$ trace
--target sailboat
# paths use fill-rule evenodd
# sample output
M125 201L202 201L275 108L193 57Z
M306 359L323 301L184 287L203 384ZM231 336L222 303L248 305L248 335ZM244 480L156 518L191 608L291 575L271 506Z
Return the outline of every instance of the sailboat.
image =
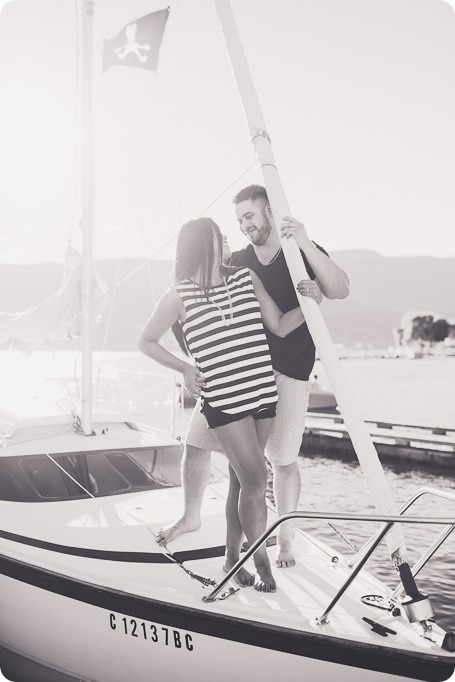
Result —
M455 528L454 518L421 519L404 514L420 496L455 497L442 491L420 490L394 513L357 514L298 512L279 518L270 505L268 530L242 554L241 561L226 574L224 570L224 486L210 483L203 502L201 529L178 538L168 549L155 544L158 530L176 517L181 497L179 486L182 443L164 432L119 417L92 414L91 338L93 283L91 268L91 145L90 104L85 101L85 152L84 236L82 307L84 349L82 410L80 415L25 420L4 440L0 458L0 635L0 666L14 679L15 655L30 662L36 678L45 667L47 679L73 679L100 682L167 680L259 680L269 682L285 675L288 682L337 680L353 682L447 679L455 669L455 634L438 627L427 596L418 591L414 578ZM278 591L272 594L237 588L235 576L261 543L268 543L272 553L276 528L286 520L314 518L361 520L372 523L372 538L351 558L344 557L302 529L295 530L296 567L276 573ZM412 570L402 571L406 598L401 584L392 589L363 568L370 555L399 527L411 523L444 525L433 545L424 551ZM93 2L84 4L84 68L86 93L90 92L91 69L90 30ZM229 9L225 0L218 0L219 10ZM260 145L267 144L266 135L259 135ZM232 34L233 23L230 17L226 24Z

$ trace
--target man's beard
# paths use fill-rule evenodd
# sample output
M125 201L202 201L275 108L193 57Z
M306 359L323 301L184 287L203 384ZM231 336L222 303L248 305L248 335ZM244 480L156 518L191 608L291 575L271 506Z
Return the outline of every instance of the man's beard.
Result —
M251 235L247 233L247 237L253 245L258 246L264 245L267 241L272 229L270 222L266 214L263 212L262 219L262 223L260 228L255 228L251 233Z

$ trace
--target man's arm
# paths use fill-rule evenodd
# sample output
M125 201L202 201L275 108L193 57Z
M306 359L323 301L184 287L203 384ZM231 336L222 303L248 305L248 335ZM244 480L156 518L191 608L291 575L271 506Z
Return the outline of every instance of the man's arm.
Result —
M324 253L309 239L303 224L297 220L291 217L284 217L281 229L281 238L288 238L293 236L296 242L305 255L307 260L315 275L318 284L324 296L330 299L345 299L349 293L349 277L345 271L341 268L329 257Z

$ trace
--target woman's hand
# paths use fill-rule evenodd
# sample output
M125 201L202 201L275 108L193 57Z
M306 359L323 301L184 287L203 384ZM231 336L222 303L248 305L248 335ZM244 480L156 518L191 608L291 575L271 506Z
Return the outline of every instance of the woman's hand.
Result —
M194 398L199 398L201 392L201 388L205 385L205 380L199 370L196 366L188 365L187 366L182 373L183 374L184 384L186 390L189 395Z
M315 300L318 305L321 303L323 296L321 291L316 281L310 279L306 279L300 281L297 285L297 290L300 295L306 296Z

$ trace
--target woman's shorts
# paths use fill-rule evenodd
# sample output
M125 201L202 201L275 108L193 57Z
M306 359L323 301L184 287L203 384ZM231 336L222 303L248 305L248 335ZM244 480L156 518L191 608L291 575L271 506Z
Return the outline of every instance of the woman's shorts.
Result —
M305 426L305 416L307 411L310 391L310 382L294 379L275 371L275 378L279 397L277 406L276 417L273 421L265 452L267 458L273 465L284 466L297 462ZM207 451L222 452L222 449L216 437L215 432L207 428L207 421L201 413L199 400L194 409L185 439L186 444L194 448ZM235 419L241 418L237 415Z
M251 415L255 420L269 418L274 418L276 414L276 403L242 413L230 414L223 411L217 408L212 407L206 400L202 399L201 402L201 412L204 416L210 429L229 424L240 420L247 416Z

